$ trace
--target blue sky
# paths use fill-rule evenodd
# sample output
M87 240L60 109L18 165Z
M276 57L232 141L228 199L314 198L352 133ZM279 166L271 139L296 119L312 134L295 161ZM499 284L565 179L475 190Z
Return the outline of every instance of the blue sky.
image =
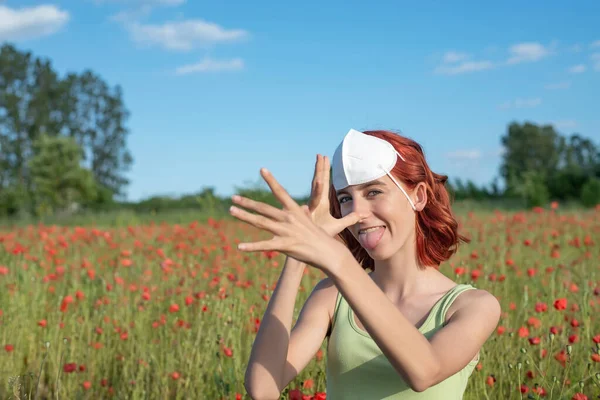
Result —
M207 2L187 0L80 0L64 1L0 0L0 42L8 41L49 60L61 74L92 69L111 85L122 85L126 107L130 110L128 146L134 158L127 198L134 201L153 195L178 195L195 192L212 185L219 195L232 195L235 187L259 181L259 168L268 167L293 196L308 194L317 152L331 156L348 129L394 129L422 143L432 170L487 185L498 173L501 147L500 139L511 121L554 124L565 136L577 132L600 143L600 1L557 2L531 1L478 2L318 1Z

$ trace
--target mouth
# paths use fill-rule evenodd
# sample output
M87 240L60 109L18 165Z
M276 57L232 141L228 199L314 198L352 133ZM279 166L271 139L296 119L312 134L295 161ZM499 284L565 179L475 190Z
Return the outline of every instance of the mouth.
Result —
M362 234L368 233L374 231L375 231L380 228L385 228L385 226L381 225L379 226L375 226L367 228L360 229L358 232L359 235Z
M368 251L373 250L377 246L381 239L386 229L386 226L372 226L374 227L364 228L359 230L358 236L358 240L361 245Z

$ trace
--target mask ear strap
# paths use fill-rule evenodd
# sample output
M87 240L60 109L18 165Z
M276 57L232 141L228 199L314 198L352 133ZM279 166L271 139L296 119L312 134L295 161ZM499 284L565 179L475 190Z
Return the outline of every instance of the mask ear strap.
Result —
M395 152L402 161L406 161L405 160L401 154L397 151L394 149Z
M416 208L414 204L404 189L391 174L387 171L379 164L378 165L393 181L404 194L410 203L413 210L416 211Z

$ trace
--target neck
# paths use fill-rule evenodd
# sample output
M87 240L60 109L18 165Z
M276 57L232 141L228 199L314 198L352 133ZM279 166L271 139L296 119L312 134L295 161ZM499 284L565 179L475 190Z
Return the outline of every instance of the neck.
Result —
M398 252L388 259L375 261L375 269L370 275L373 280L390 299L398 302L410 297L424 293L427 289L431 287L432 279L440 272L432 267L419 268L419 265L414 240L407 240L411 245L403 246Z

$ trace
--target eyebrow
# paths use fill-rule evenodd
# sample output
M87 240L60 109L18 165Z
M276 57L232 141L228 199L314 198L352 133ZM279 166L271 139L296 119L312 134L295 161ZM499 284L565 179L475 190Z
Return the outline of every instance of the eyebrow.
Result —
M358 185L358 190L362 190L368 187L378 185L386 186L385 182L384 182L380 180L376 180L374 181L368 182L364 184ZM336 191L336 196L338 196L341 194L349 194L346 189L340 189L342 190Z

